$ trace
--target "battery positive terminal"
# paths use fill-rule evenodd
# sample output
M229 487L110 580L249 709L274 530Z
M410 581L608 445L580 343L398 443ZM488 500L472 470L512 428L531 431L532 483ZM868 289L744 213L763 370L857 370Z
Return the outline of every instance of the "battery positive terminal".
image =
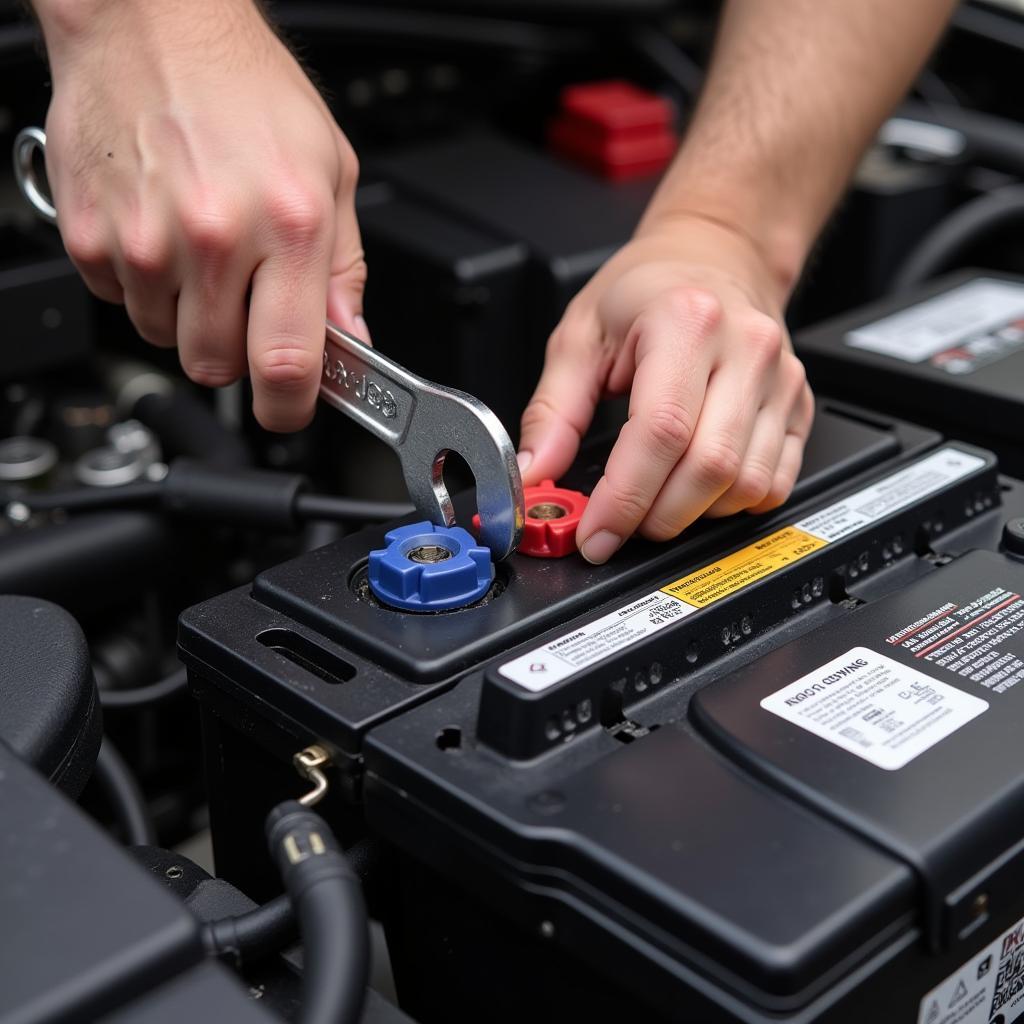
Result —
M577 552L576 531L588 500L587 496L578 491L557 487L553 480L544 480L540 485L524 488L524 497L526 514L522 538L517 549L518 553L539 558L561 558ZM479 526L479 517L474 517L473 524L476 530Z
M459 527L441 527L426 521L394 529L384 537L388 547L370 552L368 567L368 582L373 595L382 603L405 611L422 612L450 611L472 604L484 596L490 588L495 572L489 549L480 545L467 531Z

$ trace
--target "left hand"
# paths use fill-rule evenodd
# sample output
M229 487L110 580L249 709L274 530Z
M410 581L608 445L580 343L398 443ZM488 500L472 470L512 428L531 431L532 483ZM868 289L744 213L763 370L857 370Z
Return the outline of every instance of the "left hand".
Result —
M785 502L796 480L813 416L813 401L802 366L794 354L783 320L784 293L752 242L728 225L696 215L679 215L651 225L614 255L575 298L549 340L543 374L523 417L520 461L525 485L560 476L572 462L601 397L630 393L629 413L578 528L577 539L582 556L595 564L605 562L634 531L652 540L672 539L701 515L724 516L744 510L761 513Z

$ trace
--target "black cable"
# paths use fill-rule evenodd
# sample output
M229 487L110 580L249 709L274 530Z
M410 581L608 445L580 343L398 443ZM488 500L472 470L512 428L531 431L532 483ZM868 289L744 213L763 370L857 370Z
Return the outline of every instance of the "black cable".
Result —
M295 917L289 895L284 894L245 914L208 922L203 925L201 934L205 949L209 955L229 959L240 965L281 950L295 940L297 934Z
M303 1001L300 1024L353 1024L360 1019L369 975L370 945L367 914L359 881L323 818L294 801L287 801L274 808L266 819L265 829L271 854L277 863L297 917L303 950Z
M142 792L130 769L114 746L104 736L94 770L94 778L130 845L154 845L156 841L155 830Z
M107 488L87 487L18 496L16 500L33 512L63 511L72 513L131 508L158 505L171 516L207 522L224 522L276 531L292 532L301 522L319 519L347 523L384 522L410 514L413 506L404 503L371 501L304 492L305 480L300 476L276 471L214 466L184 458L173 460L166 478L157 482L136 482Z
M127 689L103 689L99 690L101 704L104 710L135 708L153 705L187 690L187 670L182 666L163 679L149 685Z
M915 286L949 268L971 247L992 233L1005 230L1024 220L1024 185L1010 185L992 191L961 205L923 237L906 258L894 277L890 293L897 294Z
M160 499L162 487L161 482L145 482L130 483L111 487L86 487L29 494L19 496L16 500L34 512L47 512L57 510L69 512L81 512L133 507L156 504Z
M403 517L414 511L410 504L370 501L337 497L329 495L301 493L296 496L295 513L300 520L310 520L319 519L344 522L384 522Z

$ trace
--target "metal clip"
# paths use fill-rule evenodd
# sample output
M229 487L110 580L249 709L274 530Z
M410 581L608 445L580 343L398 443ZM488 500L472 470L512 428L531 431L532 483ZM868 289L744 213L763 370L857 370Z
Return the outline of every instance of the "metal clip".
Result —
M328 780L320 768L330 763L330 757L326 749L316 743L298 752L293 757L293 765L300 776L312 783L314 787L311 791L297 800L303 807L311 807L318 803L328 790Z

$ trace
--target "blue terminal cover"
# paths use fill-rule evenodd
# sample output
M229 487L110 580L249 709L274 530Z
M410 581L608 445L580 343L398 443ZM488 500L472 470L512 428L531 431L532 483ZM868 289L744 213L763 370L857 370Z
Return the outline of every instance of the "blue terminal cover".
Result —
M495 575L490 550L479 545L467 531L459 527L441 527L426 521L397 528L385 534L386 548L373 550L369 555L368 576L372 593L383 603L407 611L433 612L457 609L473 603L486 594Z

